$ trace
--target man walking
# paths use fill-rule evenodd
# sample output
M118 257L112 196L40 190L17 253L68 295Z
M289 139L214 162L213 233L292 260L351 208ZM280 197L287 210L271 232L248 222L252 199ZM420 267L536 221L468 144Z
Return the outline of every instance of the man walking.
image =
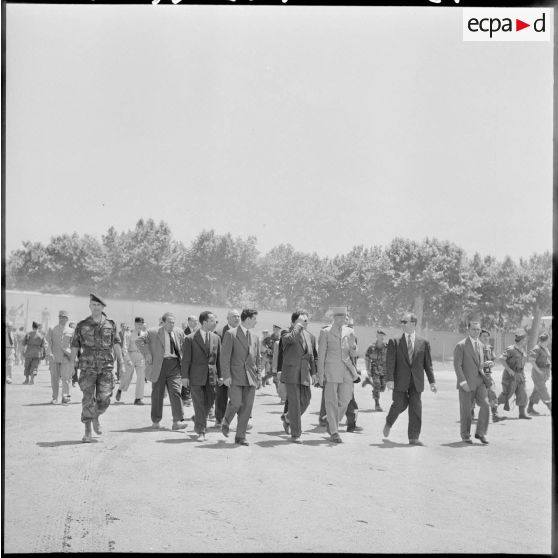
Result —
M101 299L94 294L90 294L90 305L91 315L77 323L71 343L70 363L74 362L79 350L81 351L79 385L83 393L81 420L85 426L85 433L82 441L86 443L92 442L91 426L98 435L102 434L99 418L109 407L114 385L114 379L113 375L114 363L113 350L118 361L123 361L120 341L115 322L107 318L103 310L106 305Z
M173 420L172 430L181 430L186 428L184 417L182 400L180 396L181 386L181 370L182 348L184 341L184 334L183 330L175 326L175 315L168 311L162 317L162 325L158 328L151 328L141 334L136 340L136 344L144 357L146 364L146 369L145 373L148 380L152 382L151 403L151 417L153 429L159 429L163 413L163 406L165 387L168 391Z
M25 349L24 355L25 359L24 370L25 379L24 384L34 384L34 378L37 374L40 361L47 349L47 343L44 335L40 330L41 325L33 320L32 325L32 331L27 333L23 340L23 345Z
M125 363L120 379L119 387L115 397L116 401L120 401L122 393L127 391L130 385L135 369L136 375L136 380L134 405L144 405L142 399L144 395L145 383L145 360L136 343L136 342L142 334L144 330L144 320L141 316L134 319L134 330L124 332L122 352Z
M228 394L229 390L228 386L223 383L223 378L218 376L215 392L215 427L221 428L223 419L226 411L228 400ZM241 319L240 311L236 309L231 309L227 315L227 324L224 326L220 335L222 343L225 334L229 329L236 328L239 326Z
M376 412L382 412L383 410L380 404L380 393L385 391L385 387L386 383L385 376L387 357L387 344L385 341L385 332L381 329L377 329L377 333L376 342L368 347L365 354L365 362L367 373L367 377L363 382L362 387L370 383L373 389L372 393Z
M549 337L548 333L544 332L539 335L538 344L529 352L529 361L532 366L532 378L534 385L533 391L530 397L527 412L532 415L540 415L533 406L542 400L551 412L551 398L545 383L550 379L551 371L551 356L549 348Z
M253 406L255 394L261 371L261 361L260 344L258 336L250 332L256 325L258 312L253 309L243 309L240 316L241 322L238 327L229 329L225 332L222 343L221 370L223 383L229 387L229 401L222 424L222 433L227 438L229 434L231 422L238 413L235 443L246 446L250 444L246 441L246 430Z
M492 414L492 421L495 422L502 420L498 415L498 398L495 389L495 383L492 376L492 371L495 361L495 357L493 348L490 344L490 331L482 329L479 339L483 345L483 357L484 355L483 371L485 376L491 383L490 385L486 384L487 386L488 399Z
M73 364L71 360L71 342L73 335L72 329L68 326L69 316L68 312L64 310L60 310L58 315L59 323L47 332L48 359L51 377L52 397L52 404L57 404L59 391L60 379L62 382L62 404L70 404L70 393L71 381L73 370Z
M424 372L427 375L431 391L436 393L437 389L433 372L430 346L429 342L416 334L417 316L412 313L406 313L400 321L404 334L398 339L392 339L388 344L386 378L386 388L393 390L393 401L387 416L383 432L384 437L388 437L391 429L398 416L409 406L408 440L410 445L424 445L419 439L422 421L422 408L421 395L424 390Z
M453 364L457 379L457 388L459 392L461 438L464 443L472 444L470 433L472 421L471 411L474 401L479 407L479 412L475 436L484 444L488 444L486 437L489 418L489 403L486 382L490 385L491 381L483 375L484 357L483 347L479 339L481 327L479 322L468 322L468 336L457 344L454 350Z
M291 438L294 443L300 443L301 432L301 417L308 408L311 398L311 385L317 382L316 362L317 358L316 341L314 336L307 331L308 321L308 313L304 310L296 310L291 317L291 329L282 336L282 345L283 349L281 382L286 385L287 396L288 416Z
M185 337L183 348L183 354L181 366L182 374L182 385L190 387L195 414L194 419L194 429L198 436L198 441L205 441L206 437L207 423L208 416L215 399L215 387L217 379L220 375L220 364L219 360L221 347L221 341L218 335L213 332L216 325L215 315L209 311L203 311L199 317L200 328Z
M12 371L15 359L15 342L14 335L12 331L12 325L9 321L5 325L4 357L5 359L5 380L6 384L12 384Z
M333 442L338 443L343 442L338 432L339 421L345 413L353 395L354 380L359 377L351 359L356 355L356 341L353 330L345 325L346 321L347 311L346 307L336 307L331 309L333 316L333 323L321 329L318 344L318 358L317 363L319 383L324 386L324 395L327 420L327 428Z

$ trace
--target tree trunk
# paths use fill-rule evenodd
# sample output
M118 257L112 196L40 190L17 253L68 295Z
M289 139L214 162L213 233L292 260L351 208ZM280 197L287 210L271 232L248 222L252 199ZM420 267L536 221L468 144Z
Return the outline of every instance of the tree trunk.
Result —
M422 330L423 315L424 305L424 297L420 294L416 294L414 301L414 306L413 311L417 317L417 331L419 334Z
M527 349L530 350L537 344L538 337L542 315L542 310L537 303L533 310L533 318L530 330L529 331Z

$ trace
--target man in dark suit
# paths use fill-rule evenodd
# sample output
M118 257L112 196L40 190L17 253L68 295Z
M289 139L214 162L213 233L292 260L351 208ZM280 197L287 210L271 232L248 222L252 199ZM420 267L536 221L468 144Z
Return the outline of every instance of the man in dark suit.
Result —
M315 337L307 331L308 319L308 313L304 310L296 310L291 317L291 329L281 337L282 351L282 368L281 381L286 385L287 393L288 419L290 426L291 439L295 443L300 443L301 429L301 417L308 407L311 399L311 385L317 383L317 372L316 367L317 353Z
M463 442L472 444L470 433L472 421L471 410L475 401L480 407L475 437L484 444L488 444L486 437L489 419L489 408L487 388L486 384L491 385L491 380L485 377L483 370L484 362L484 350L479 338L481 327L479 322L468 322L468 336L457 344L454 350L453 364L457 379L457 389L459 390L461 438Z
M407 312L400 321L404 332L401 338L389 340L387 356L386 387L393 390L393 402L386 418L386 423L383 430L383 435L387 438L396 419L409 406L408 438L411 445L424 445L419 439L421 429L422 409L421 394L424 390L424 373L426 372L431 389L435 394L437 390L432 365L430 345L427 340L418 336L415 332L417 321L416 315Z
M184 328L184 333L186 336L197 331L198 327L198 319L194 316L192 315L187 317L187 325L185 329Z
M223 383L223 378L219 376L215 390L215 427L221 428L228 401L228 386ZM238 309L231 309L227 315L227 323L223 328L220 335L222 343L225 334L229 329L239 327L241 315Z
M175 326L175 315L167 311L162 318L162 325L158 328L151 328L139 336L135 341L138 348L142 353L146 363L145 377L152 382L151 405L152 428L159 429L163 411L163 403L165 387L168 391L173 419L172 430L186 429L184 418L182 401L180 397L181 385L181 368L182 348L184 341L184 335L183 330Z
M198 441L205 441L208 415L215 399L215 387L217 379L220 375L220 365L219 360L221 344L219 336L213 332L216 325L216 318L212 312L204 311L199 317L200 328L186 336L184 341L181 367L182 371L182 382L185 387L190 387L195 415L194 429L198 436Z
M257 323L257 311L252 309L243 309L241 316L241 322L238 327L229 329L225 332L222 344L220 366L224 385L229 386L229 401L222 424L222 434L228 438L230 423L238 413L235 443L242 445L249 445L246 439L246 432L254 401L255 393L261 373L261 357L259 336L250 332Z

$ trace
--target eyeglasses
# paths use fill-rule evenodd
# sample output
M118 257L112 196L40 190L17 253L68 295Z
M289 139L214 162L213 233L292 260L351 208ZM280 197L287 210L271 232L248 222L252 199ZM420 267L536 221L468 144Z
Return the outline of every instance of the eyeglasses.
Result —
M400 323L403 324L407 324L408 322L408 320L401 320Z

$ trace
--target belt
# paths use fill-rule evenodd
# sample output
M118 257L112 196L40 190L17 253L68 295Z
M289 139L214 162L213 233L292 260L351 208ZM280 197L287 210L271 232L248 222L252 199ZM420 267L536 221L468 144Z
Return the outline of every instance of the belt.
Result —
M164 357L164 360L176 359L179 357L175 356L171 356L167 357Z

